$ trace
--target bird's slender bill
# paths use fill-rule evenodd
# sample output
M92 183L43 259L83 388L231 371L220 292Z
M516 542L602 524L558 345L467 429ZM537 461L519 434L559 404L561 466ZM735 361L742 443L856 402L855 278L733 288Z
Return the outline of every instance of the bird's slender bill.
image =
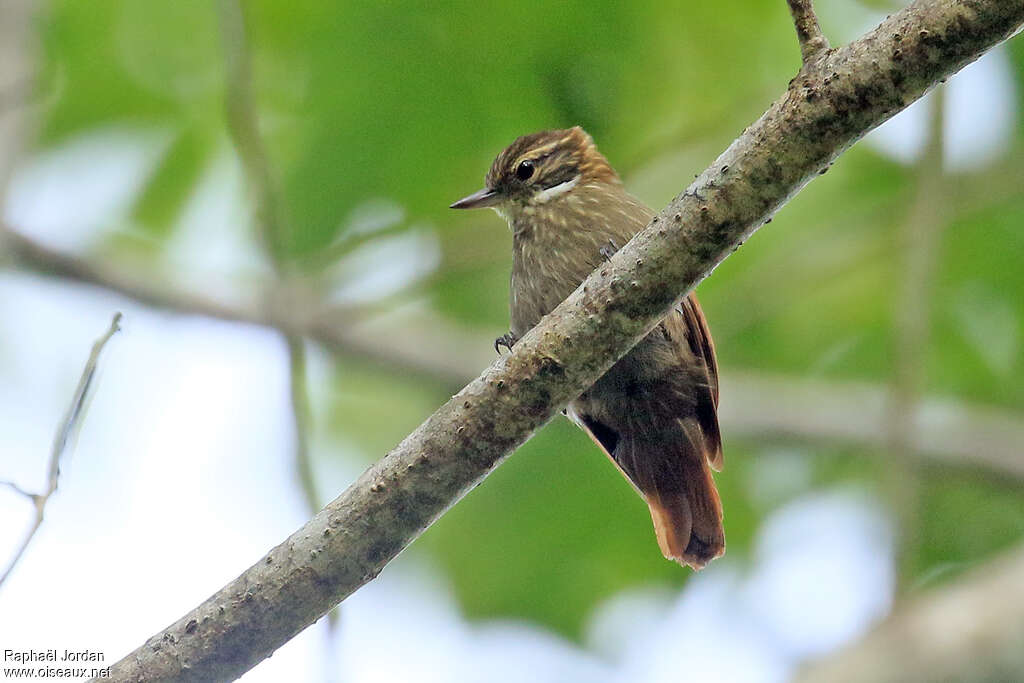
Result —
M482 208L494 206L501 201L501 194L494 190L488 188L484 188L451 204L449 208L456 209L465 209Z

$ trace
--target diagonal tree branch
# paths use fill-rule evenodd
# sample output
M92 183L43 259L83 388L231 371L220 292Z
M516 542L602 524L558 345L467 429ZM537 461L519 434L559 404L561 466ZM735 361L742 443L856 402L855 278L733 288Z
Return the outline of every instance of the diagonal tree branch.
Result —
M892 15L866 36L805 66L790 88L687 189L516 345L510 356L500 358L293 535L209 599L110 668L116 680L227 680L245 672L381 571L388 562L567 403L597 379L655 325L667 311L805 185L865 133L921 96L925 91L1018 30L1024 20L1024 0L921 0Z

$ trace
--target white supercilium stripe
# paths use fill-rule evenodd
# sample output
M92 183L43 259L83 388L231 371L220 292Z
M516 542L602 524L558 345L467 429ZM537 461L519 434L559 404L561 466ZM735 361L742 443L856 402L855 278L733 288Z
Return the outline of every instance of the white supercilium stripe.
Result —
M564 194L574 188L580 179L578 175L569 180L541 191L534 195L534 202L539 203L545 203Z

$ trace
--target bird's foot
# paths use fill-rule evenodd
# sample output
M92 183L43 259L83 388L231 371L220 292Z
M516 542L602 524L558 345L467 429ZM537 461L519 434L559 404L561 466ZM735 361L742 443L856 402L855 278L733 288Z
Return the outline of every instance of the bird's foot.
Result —
M613 240L609 239L607 244L601 247L599 250L600 255L604 258L605 261L609 261L613 254L617 252L619 248Z
M495 339L494 346L495 351L500 354L500 347L504 345L510 352L518 339L513 333L509 332Z

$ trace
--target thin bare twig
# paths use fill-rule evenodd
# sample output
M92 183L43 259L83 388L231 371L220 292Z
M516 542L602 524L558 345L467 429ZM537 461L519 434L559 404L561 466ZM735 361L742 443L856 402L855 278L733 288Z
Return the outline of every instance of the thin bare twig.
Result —
M308 443L312 425L312 413L308 394L305 344L300 336L286 336L289 358L291 407L295 437L295 456L296 472L310 516L319 511L323 506L316 484Z
M276 269L280 270L280 260L282 233L277 199L266 151L259 130L252 90L251 63L243 5L237 0L222 0L218 3L226 69L226 89L225 104L229 131L241 160L247 180L252 192L255 205L255 220L265 253Z
M802 63L806 65L823 52L829 49L829 43L822 31L813 8L813 0L787 0L788 5L793 19L801 51Z
M65 459L75 435L81 427L87 403L97 370L100 354L113 335L120 330L121 313L115 313L108 331L95 342L67 412L59 426L52 445L48 468L47 484L44 493L34 494L9 481L0 482L30 499L35 507L35 518L23 541L0 578L1 587L17 565L42 523L46 505L53 494L58 490L61 462Z

